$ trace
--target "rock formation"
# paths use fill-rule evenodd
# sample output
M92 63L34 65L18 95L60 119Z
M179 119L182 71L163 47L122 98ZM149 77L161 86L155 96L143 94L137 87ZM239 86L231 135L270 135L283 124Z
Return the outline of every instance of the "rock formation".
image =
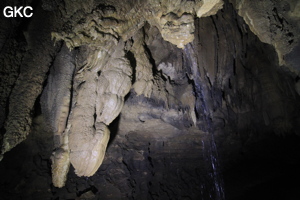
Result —
M50 189L55 198L72 199L84 197L110 199L210 199L225 199L220 169L228 170L241 159L241 152L253 155L258 144L282 137L293 137L299 134L300 85L299 70L299 2L268 0L264 1L178 0L117 1L113 0L69 0L55 1L45 0L38 2L27 0L22 3L35 5L33 18L25 20L11 19L1 19L0 41L1 45L1 79L0 126L1 159L22 144L46 150L35 159L42 163L51 157L51 176L53 185L74 195L61 197L57 188ZM73 176L73 170L77 176L91 177L85 181L94 182L89 189L81 189L83 179ZM101 188L101 192L95 192L94 187ZM24 184L18 183L17 191ZM48 142L49 138L53 139L53 144ZM262 157L268 155L262 152ZM292 157L289 162L294 162Z
M299 33L299 14L298 12L299 2L295 1L256 1L232 1L238 11L238 14L243 17L243 18L248 25L252 32L257 35L262 42L270 44L274 46L278 55L280 65L285 65L289 67L291 71L298 73L300 67L289 58L298 51L299 39L299 35L296 33Z
M198 16L208 16L222 7L222 2L200 2L178 1L171 4L167 1L150 1L143 4L139 3L130 7L131 2L124 2L114 5L99 4L93 9L86 7L86 3L65 1L65 6L60 8L64 21L62 32L52 32L52 37L55 41L64 40L69 49L86 45L90 52L83 66L77 66L76 71L70 61L60 60L57 56L58 68L61 72L58 78L49 79L49 84L46 89L42 99L44 106L43 112L48 115L50 120L49 124L54 133L56 142L52 162L53 181L55 186L62 187L67 175L70 160L78 176L92 176L102 163L109 138L109 131L106 126L110 124L121 112L125 96L131 87L131 81L132 69L129 62L125 57L124 46L124 41L132 37L135 42L126 44L128 51L132 51L136 58L136 81L133 86L138 95L151 96L153 82L152 67L143 44L143 34L138 30L146 23L158 28L163 38L181 48L194 39L194 16L196 12ZM10 114L8 118L3 142L2 155L27 137L29 129L12 125L13 121L10 117L15 115ZM26 130L19 137L13 136L18 129ZM189 108L193 110L195 100L187 101ZM195 112L191 110L191 117L196 125ZM63 88L58 93L54 92L57 86ZM65 55L66 49L60 53ZM71 26L69 23L72 18Z

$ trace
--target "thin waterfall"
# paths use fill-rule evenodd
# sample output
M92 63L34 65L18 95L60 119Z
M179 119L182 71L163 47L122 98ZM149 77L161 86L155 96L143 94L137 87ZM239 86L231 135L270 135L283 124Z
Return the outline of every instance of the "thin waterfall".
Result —
M188 69L188 74L192 79L194 85L194 89L195 95L197 100L195 105L198 119L204 121L203 125L198 128L208 133L208 135L202 140L203 150L203 155L202 155L206 165L206 169L208 173L208 177L203 179L206 181L202 184L200 189L202 194L202 198L205 200L209 199L214 200L225 200L225 196L224 185L221 173L220 172L220 167L218 154L217 147L214 136L214 130L212 124L212 118L209 111L212 110L211 105L207 103L208 100L212 101L209 89L206 86L205 80L202 80L197 61L197 58L194 50L192 44L187 44L184 50L184 64Z
M224 185L224 184L221 173L220 172L220 166L218 157L218 153L214 137L214 135L212 132L210 139L210 153L209 151L210 157L211 166L212 168L212 172L211 176L213 180L214 185L215 193L216 200L225 200Z

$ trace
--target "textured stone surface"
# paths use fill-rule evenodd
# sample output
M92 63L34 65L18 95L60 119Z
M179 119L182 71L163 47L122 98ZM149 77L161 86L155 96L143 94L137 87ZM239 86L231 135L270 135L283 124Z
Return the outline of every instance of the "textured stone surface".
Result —
M144 46L143 35L142 31L138 32L134 38L133 37L134 42L130 50L133 52L133 56L135 56L131 59L134 59L136 65L135 76L134 74L135 80L133 86L132 86L137 95L142 95L142 94L146 97L150 97L152 92L153 80L153 72L152 65L150 62L149 57Z
M2 93L4 98L1 105L8 104L20 110L26 100L31 101L33 114L29 114L28 126L33 128L18 133L22 136L29 133L28 139L6 154L0 165L0 186L1 198L8 199L202 199L226 199L230 200L245 199L292 199L299 187L299 135L299 82L298 71L288 71L292 67L286 62L287 68L279 66L277 50L271 45L263 43L250 29L243 18L238 15L235 6L225 1L222 10L213 16L190 20L199 10L209 16L217 11L206 12L206 7L217 8L223 4L219 1L121 1L88 1L88 5L81 1L52 1L44 0L37 8L59 16L51 30L57 45L52 47L50 30L45 31L51 48L33 37L29 28L16 26L25 33L21 37L14 36L1 56L7 64L1 77L11 72L12 82L0 82L4 86L15 87L11 93L6 90ZM25 47L32 48L42 44L36 50L40 58L32 61L26 55L34 50L22 52ZM297 44L285 58L297 64ZM47 62L51 59L48 70L35 69L33 63ZM25 42L16 53L16 60L10 55L18 40ZM9 123L25 119L12 118L8 112L2 116ZM35 90L37 84L34 79L44 73L44 80L37 83L41 90ZM33 21L22 21L30 27L37 27ZM297 12L291 8L291 15L297 18ZM277 2L275 6L279 12L281 3ZM1 137L6 131L4 126L1 130ZM24 91L21 86L32 86ZM27 72L26 80L21 77ZM190 29L183 28L190 24Z
M59 187L63 187L66 180L68 171L69 171L70 161L67 131L65 131L70 110L71 97L72 81L75 68L73 61L74 57L74 52L70 52L65 45L58 54L50 70L50 73L47 80L47 85L44 89L40 100L42 113L44 114L44 118L48 120L47 125L49 129L54 135L54 148L55 150L51 158L52 162L52 178L54 186Z
M122 41L118 42L119 38L125 40L133 36L133 42L126 43L126 49L132 51L134 58L131 57L131 62L135 62L135 82L133 87L137 95L143 95L147 97L151 97L153 84L152 66L143 40L144 36L142 31L137 31L148 21L152 26L156 26L161 33L163 39L182 48L188 43L192 42L194 38L194 19L193 15L195 2L179 1L172 4L168 2L151 1L140 4L136 4L133 8L129 8L128 3L121 3L107 6L100 4L92 11L78 2L72 4L67 0L65 6L60 8L61 12L65 15L64 21L69 24L68 18L75 18L80 20L78 21L74 20L70 27L65 30L58 32L53 32L51 37L55 40L64 40L67 46L70 50L78 46L86 45L92 48L89 55L86 57L87 61L83 66L80 66L74 77L74 92L68 124L71 128L65 133L69 138L69 144L61 144L70 146L70 161L74 167L78 176L90 176L94 174L102 162L109 137L109 131L102 127L108 125L120 114L124 101L124 97L129 91L131 84L132 67L126 58L123 50L125 47ZM188 116L185 112L179 112L175 111L162 115L161 119L175 125L172 118L183 115ZM190 101L184 103L188 103L192 120L196 125L196 118L194 110L195 98ZM59 165L67 162L64 156L55 158L56 152L54 152L54 158ZM80 18L75 11L82 7L83 12L87 14ZM66 112L60 112L59 119L67 119L63 116ZM63 170L54 170L58 167L54 166L53 173L59 173ZM157 87L163 87L159 83ZM62 104L68 104L68 101ZM164 6L159 5L160 2ZM68 96L64 97L68 100Z
M43 84L46 78L46 75L56 53L58 47L54 47L49 36L53 22L48 18L45 19L46 13L42 10L37 10L36 14L44 17L35 17L28 26L25 35L25 41L27 42L26 51L23 56L17 80L15 81L14 86L9 95L9 99L7 103L8 107L8 112L4 128L6 132L3 138L1 152L1 156L8 151L24 140L25 140L30 130L32 119L32 113L35 102L37 98L40 94L43 88ZM20 58L17 58L15 62L20 62ZM16 69L12 68L12 72L14 73ZM8 87L11 87L11 83L8 83ZM52 13L51 17L56 17ZM39 23L40 28L36 28Z
M184 45L193 41L194 37L193 32L194 34L194 23L193 16L189 14L184 14L181 16L176 16L178 15L172 13L168 13L167 15L161 17L159 22L161 30L162 37L167 41L172 42L170 43L175 44L180 48L184 48Z
M223 5L223 0L202 0L203 4L196 12L198 17L205 17L209 16L214 15L218 12L217 11L221 9Z
M55 187L59 187L60 188L64 186L66 181L68 172L69 172L70 162L70 149L68 143L68 138L67 134L65 134L61 136L61 145L55 149L56 150L52 153L51 160L52 166L51 164L52 178L52 182Z
M298 48L299 38L299 32L300 28L299 17L297 13L297 7L299 3L298 1L279 1L275 0L259 1L252 1L244 0L242 1L231 1L235 5L239 15L243 17L245 21L249 26L252 32L257 35L262 42L270 44L274 46L278 55L279 63L281 65L287 65L291 71L298 73L299 69L298 65L290 61L296 58L295 54L293 58L289 58L289 54L293 54L294 49Z
M70 52L65 45L58 54L55 59L53 65L50 70L50 73L47 79L47 84L42 93L40 102L41 104L41 110L45 117L48 121L49 129L55 134L57 138L57 142L55 142L55 148L59 147L63 143L59 142L62 141L61 136L66 127L68 116L70 111L71 95L73 77L75 69L74 62L73 64L75 52Z
M137 3L129 0L116 3L118 4L108 2L97 4L93 1L90 2L90 8L86 7L83 3L76 1L75 2L66 0L65 6L60 7L61 12L65 15L64 21L68 23L68 27L61 32L56 32L52 33L52 37L58 40L64 39L69 48L73 48L82 45L102 45L103 40L113 40L121 37L124 41L133 36L147 22L159 29L164 39L181 48L188 43L192 42L194 38L194 17L196 11L198 17L208 16L216 13L222 7L223 1L220 0L211 2L209 1L192 1L180 0L176 1L158 0L150 0ZM91 7L96 8L92 11ZM75 12L79 10L82 12ZM70 24L70 18L72 19Z

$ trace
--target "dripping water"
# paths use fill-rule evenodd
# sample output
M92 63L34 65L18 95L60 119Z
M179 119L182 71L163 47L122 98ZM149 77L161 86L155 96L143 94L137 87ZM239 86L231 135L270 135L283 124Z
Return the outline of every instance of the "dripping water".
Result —
M197 118L206 123L198 128L210 134L208 134L205 140L202 140L203 150L203 155L202 155L206 165L206 169L208 172L208 179L204 178L205 182L201 186L200 191L201 189L202 198L206 200L206 199L215 200L225 200L224 184L220 170L220 166L218 156L217 146L215 141L214 134L211 117L209 111L213 108L210 108L206 101L207 99L211 98L209 90L205 86L205 82L201 79L201 75L198 67L197 60L192 44L187 44L184 50L184 63L186 67L187 65L189 75L193 78L194 90L197 101L195 106L198 114Z
M222 175L220 169L220 165L218 155L217 147L215 141L213 132L204 139L202 139L203 153L203 158L205 162L205 168L207 171L207 176L208 176L205 180L205 182L201 187L202 198L206 200L208 199L211 200L225 200L224 181L223 183Z
M224 185L222 177L220 173L220 166L219 162L217 149L216 144L214 138L214 134L211 134L210 147L211 145L210 152L211 150L210 155L211 165L213 170L212 172L212 176L214 184L214 186L216 197L217 200L224 200L225 198L224 189Z

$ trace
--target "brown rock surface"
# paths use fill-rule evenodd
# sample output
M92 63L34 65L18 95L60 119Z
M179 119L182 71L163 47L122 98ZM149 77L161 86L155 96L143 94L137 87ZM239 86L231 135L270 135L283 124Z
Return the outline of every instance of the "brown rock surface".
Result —
M300 187L298 182L291 179L299 180L299 131L300 113L298 49L298 3L294 1L230 1L221 1L159 0L137 1L68 0L58 1L43 0L43 1L22 1L35 6L34 18L28 19L1 19L0 34L1 49L0 54L1 64L0 74L1 102L0 133L1 155L6 154L0 164L0 194L3 199L104 199L206 199L233 199L287 199L296 194L294 190ZM12 24L12 28L7 28L7 24Z

